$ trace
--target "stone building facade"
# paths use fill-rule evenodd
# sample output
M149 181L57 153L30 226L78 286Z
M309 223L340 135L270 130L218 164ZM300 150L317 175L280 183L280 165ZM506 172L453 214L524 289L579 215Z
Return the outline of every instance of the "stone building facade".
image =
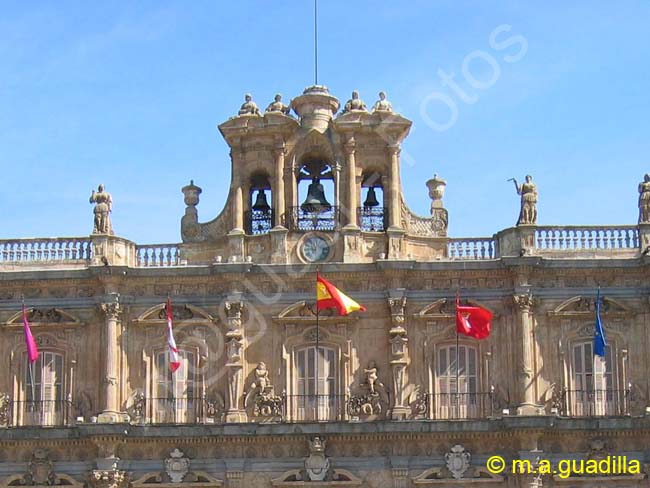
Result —
M226 208L210 222L198 221L200 188L192 182L182 189L187 207L181 222L182 244L138 245L114 233L110 222L111 198L102 186L90 199L95 205L95 232L87 238L0 240L0 447L0 486L77 486L121 488L356 486L364 487L467 486L521 487L544 486L649 486L650 440L650 261L649 178L639 185L639 224L604 227L536 225L536 189L530 178L516 188L523 197L518 225L484 238L452 238L447 235L448 212L443 203L445 181L436 176L427 182L432 215L420 217L407 208L400 181L400 147L412 123L393 111L384 94L370 111L356 94L344 106L322 86L312 86L285 106L278 95L263 114L249 95L238 114L218 127L231 149L232 181ZM549 474L490 473L486 463L494 454L512 460L549 461L556 470L562 460L586 461L624 455L640 467L632 472ZM326 311L314 315L316 269L368 310L342 317ZM491 337L481 341L455 335L455 294L467 302L494 312ZM182 364L171 374L167 350L165 301L173 302L174 332ZM601 313L608 344L604 360L592 355L597 288L601 293ZM28 368L20 307L22 299L41 354L33 369Z

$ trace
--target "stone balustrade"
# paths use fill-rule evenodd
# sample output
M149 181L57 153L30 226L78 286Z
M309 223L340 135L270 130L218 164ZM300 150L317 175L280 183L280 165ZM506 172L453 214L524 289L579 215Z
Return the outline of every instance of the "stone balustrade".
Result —
M71 262L88 261L92 258L92 243L90 238L32 238L28 239L16 239L0 240L0 263L24 263L28 262L61 263Z
M136 249L137 267L163 267L176 266L180 264L179 255L179 244L150 244L148 245L136 245Z
M451 238L448 242L448 258L454 260L478 260L495 259L497 256L498 243L496 239L488 237L482 238Z
M639 234L637 226L539 226L535 228L535 248L542 250L597 250L620 249L635 249L639 247Z

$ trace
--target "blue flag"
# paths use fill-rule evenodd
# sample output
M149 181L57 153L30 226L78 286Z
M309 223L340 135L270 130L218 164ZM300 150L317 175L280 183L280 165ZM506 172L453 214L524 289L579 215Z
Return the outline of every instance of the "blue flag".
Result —
M597 294L595 328L593 350L595 355L603 357L605 356L606 340L604 331L600 315L600 308L601 304L600 295L600 287Z

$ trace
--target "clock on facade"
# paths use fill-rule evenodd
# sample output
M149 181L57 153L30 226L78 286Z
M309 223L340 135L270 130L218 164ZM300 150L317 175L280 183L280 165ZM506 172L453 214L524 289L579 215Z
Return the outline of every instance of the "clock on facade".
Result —
M330 251L330 243L324 238L317 235L312 235L305 238L302 245L302 253L305 259L310 262L320 262L324 261L328 258Z

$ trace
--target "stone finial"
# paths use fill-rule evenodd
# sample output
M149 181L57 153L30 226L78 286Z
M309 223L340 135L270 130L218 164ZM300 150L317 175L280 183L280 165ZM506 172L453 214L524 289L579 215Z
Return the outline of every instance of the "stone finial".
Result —
M281 113L285 115L289 115L290 111L290 107L282 102L282 94L275 94L274 101L269 104L264 112L270 113L269 112Z
M97 192L93 190L89 200L91 204L95 203L94 214L94 223L93 234L102 234L113 235L112 225L110 218L110 214L112 210L112 198L110 193L106 192L103 184L99 184Z
M518 220L516 225L535 225L537 222L537 207L538 195L536 185L533 183L531 175L526 175L524 183L518 184L516 179L514 178L509 179L508 181L513 181L518 195L522 196L521 197L520 212Z
M431 200L431 213L433 216L435 212L434 209L439 208L444 208L443 199L446 186L446 181L438 176L437 174L434 174L433 178L428 180L426 184L429 190L429 196Z
M184 195L184 203L189 207L193 207L199 204L199 197L202 192L202 189L194 184L193 180L190 180L189 185L184 186L181 190Z
M650 223L650 174L645 174L644 179L638 186L639 198L638 204L639 210L639 223Z
M351 111L367 111L367 108L365 102L359 98L359 93L356 89L352 93L352 98L347 101L342 112L342 115Z
M252 95L250 93L246 93L244 99L245 97L245 102L241 106L239 112L238 110L238 115L261 115L258 107L252 99Z
M375 111L392 112L392 106L390 102L386 98L386 93L383 91L379 91L379 100L376 101L372 109L373 113Z

